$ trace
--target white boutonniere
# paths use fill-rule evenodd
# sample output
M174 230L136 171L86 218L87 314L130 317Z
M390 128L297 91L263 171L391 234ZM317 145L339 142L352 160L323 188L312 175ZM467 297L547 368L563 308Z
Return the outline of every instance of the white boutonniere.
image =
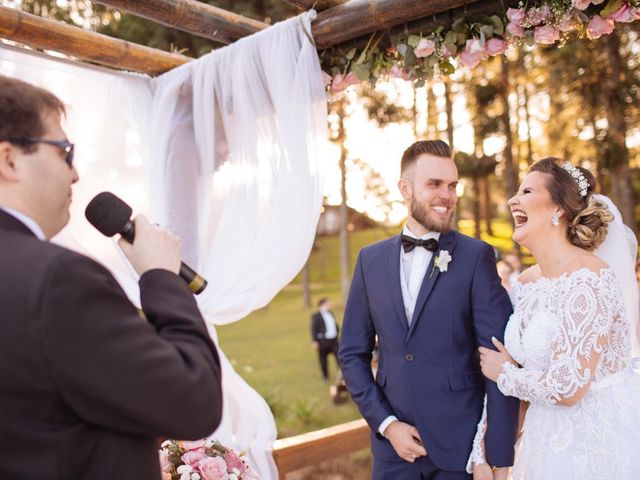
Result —
M434 266L431 275L433 275L433 270L434 272L436 267L442 272L446 272L448 269L448 264L452 261L452 257L447 250L440 250L436 256L434 262Z

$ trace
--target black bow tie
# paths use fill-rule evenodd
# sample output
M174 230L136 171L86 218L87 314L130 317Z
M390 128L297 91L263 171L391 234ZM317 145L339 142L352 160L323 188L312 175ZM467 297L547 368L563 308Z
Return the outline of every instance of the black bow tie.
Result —
M438 244L437 240L433 238L421 239L417 239L406 235L402 235L401 238L402 246L405 253L411 252L416 247L423 247L431 252L435 252L438 248Z

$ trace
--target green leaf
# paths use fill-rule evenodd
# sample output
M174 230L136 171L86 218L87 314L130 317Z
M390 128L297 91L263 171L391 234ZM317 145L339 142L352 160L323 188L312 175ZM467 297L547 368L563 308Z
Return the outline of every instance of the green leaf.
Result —
M600 13L600 16L604 18L612 14L618 10L625 2L625 0L609 0L609 1Z
M402 57L405 57L408 49L407 45L400 43L402 44L398 44L396 48Z
M370 77L370 64L357 64L352 67L351 71L359 80L364 81L368 81Z
M352 60L354 57L356 53L356 48L352 48L352 49L348 51L345 57L349 60Z
M419 36L415 35L410 35L407 41L408 45L414 48L418 45L421 39Z
M502 20L499 16L495 15L494 15L490 17L492 22L494 26L494 30L497 35L504 35L504 24Z
M454 21L451 27L452 30L457 33L465 33L467 27L465 23L465 19L462 17Z
M407 50L405 57L405 66L410 67L414 66L416 63L417 58L416 57L414 53L414 49L409 47Z
M486 38L491 38L493 37L494 29L493 25L484 25L479 28L479 30L480 34L484 36Z
M457 54L458 48L456 44L447 40L445 40L444 44L449 52L454 56Z
M361 64L364 63L367 57L367 51L365 50L363 50L358 58L355 63L357 64Z
M443 61L439 63L439 68L442 73L446 75L450 75L454 73L455 71L455 67L448 61Z

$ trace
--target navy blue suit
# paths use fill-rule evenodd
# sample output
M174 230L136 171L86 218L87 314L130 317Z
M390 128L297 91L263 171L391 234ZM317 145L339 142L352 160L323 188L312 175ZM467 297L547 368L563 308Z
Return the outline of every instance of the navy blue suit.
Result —
M478 346L492 347L491 336L501 339L513 306L497 275L493 249L487 244L450 230L439 237L439 249L448 251L452 258L445 273L434 267L435 251L422 283L411 322L406 319L400 281L401 237L396 236L364 248L359 254L344 317L339 353L342 370L350 393L373 432L371 439L374 458L389 462L403 462L409 469L413 465L400 459L389 441L377 433L378 426L390 415L417 428L432 463L440 470L464 472L482 411L484 394L488 396L488 428L484 439L488 463L497 466L512 466L519 404L517 399L504 397L492 381L485 379L480 370ZM370 367L376 336L378 340L379 362L375 380Z

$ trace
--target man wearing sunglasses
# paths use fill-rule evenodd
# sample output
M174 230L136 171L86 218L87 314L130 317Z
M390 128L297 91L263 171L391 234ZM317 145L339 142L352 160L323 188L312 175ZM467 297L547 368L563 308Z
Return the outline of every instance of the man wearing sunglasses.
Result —
M1 479L99 480L121 478L159 480L160 474L157 451L157 438L199 439L212 433L220 422L222 407L219 359L190 290L177 274L180 263L180 240L138 216L134 243L122 248L139 274L141 303L147 321L143 320L109 272L89 258L47 242L68 223L73 184L80 180L73 163L74 150L60 124L65 109L61 101L49 92L20 81L0 76L0 306L0 474Z

